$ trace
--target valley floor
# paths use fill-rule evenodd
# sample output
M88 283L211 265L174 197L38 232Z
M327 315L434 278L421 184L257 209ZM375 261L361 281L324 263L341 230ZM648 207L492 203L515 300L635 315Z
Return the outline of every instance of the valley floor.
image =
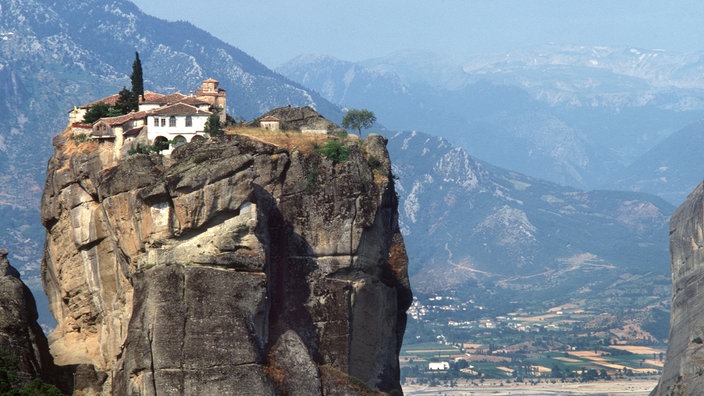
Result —
M657 377L646 379L640 379L609 381L599 381L583 383L539 383L534 385L521 383L517 384L513 383L501 385L497 382L488 381L484 384L473 385L469 382L459 382L455 388L444 387L430 387L426 385L404 385L403 390L405 395L413 396L428 395L458 396L483 395L501 396L508 395L553 396L559 395L572 396L619 396L623 395L634 396L647 396L657 384Z

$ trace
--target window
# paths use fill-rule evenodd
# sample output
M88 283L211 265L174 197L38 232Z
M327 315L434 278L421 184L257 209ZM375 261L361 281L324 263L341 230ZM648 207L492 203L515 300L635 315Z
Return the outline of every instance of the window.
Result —
M158 127L159 125L159 119L155 117L154 120L154 127Z
M185 126L188 127L192 127L192 118L189 114L189 116L186 116L185 121Z
M175 116L171 116L169 119L169 127L176 127L176 118Z
M165 118L161 118L161 126L164 127L166 123L166 119Z

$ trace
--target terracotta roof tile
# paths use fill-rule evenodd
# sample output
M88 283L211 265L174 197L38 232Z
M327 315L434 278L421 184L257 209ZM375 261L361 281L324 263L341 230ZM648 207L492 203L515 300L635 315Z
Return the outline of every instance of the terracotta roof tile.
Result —
M183 103L177 103L172 105L166 106L151 110L148 113L148 115L171 116L196 115L210 115L213 113L209 111L200 110L194 106Z
M86 109L95 105L102 102L110 106L114 106L117 102L119 98L119 93L100 99L77 107L82 109ZM165 96L165 95L157 93L150 91L145 91L144 93L145 101L141 101L141 97L140 99L141 103L148 101L157 99L157 98Z
M159 97L155 97L154 99L148 100L143 101L142 104L154 104L163 105L172 104L184 100L187 96L178 92L167 95L162 95Z
M217 92L213 91L205 91L202 89L197 89L196 92L196 96L225 96L227 91L221 88L218 88Z
M139 126L141 127L134 128L127 131L123 133L123 136L135 136L139 134L143 128L143 126Z
M144 118L147 116L147 112L141 111L143 112L134 112L124 115L113 117L109 117L101 118L92 125L102 122L106 123L107 125L114 126L121 125L129 121L137 119Z
M119 98L119 94L115 94L110 96L109 96L81 106L79 106L79 108L84 109L86 109L95 105L102 102L110 106L114 106Z
M195 97L193 97L189 96L184 99L179 101L178 103L183 103L195 106L210 105L209 103L201 100Z

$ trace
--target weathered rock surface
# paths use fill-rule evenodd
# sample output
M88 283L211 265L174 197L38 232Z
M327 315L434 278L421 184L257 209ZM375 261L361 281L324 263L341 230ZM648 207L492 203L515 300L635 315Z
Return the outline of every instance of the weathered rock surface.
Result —
M697 187L671 217L670 228L670 243L673 292L670 325L670 334L666 359L661 380L650 395L701 395L704 389L704 248L704 183Z
M385 391L400 389L398 357L411 298L405 249L397 222L397 202L384 138L376 135L350 145L350 160L338 165L311 150L280 148L235 135L228 141L190 143L175 150L171 157L135 155L116 163L105 152L110 148L85 143L79 146L60 135L55 141L56 150L49 166L41 214L48 234L41 273L58 326L50 336L51 351L59 364L84 364L95 369L95 381L77 386L95 394L96 381L104 394L128 395L185 394L344 394L347 385L337 377L354 376L370 388Z
M19 272L11 266L7 258L8 251L0 248L0 352L13 357L17 363L17 376L19 381L27 381L36 378L62 386L67 385L62 382L63 376L54 364L50 354L46 337L37 322L38 315L34 298L27 286L21 281Z

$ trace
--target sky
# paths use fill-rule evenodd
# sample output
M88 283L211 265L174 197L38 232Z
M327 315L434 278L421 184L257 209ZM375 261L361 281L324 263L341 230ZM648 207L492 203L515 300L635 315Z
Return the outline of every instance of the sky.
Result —
M687 52L704 49L701 38L704 31L704 0L486 0L297 0L132 0L146 13L169 21L186 20L251 55L269 67L274 68L298 55L311 53L329 55L348 61L357 61L389 55L400 50L428 50L461 60L477 55L501 53L512 50L549 44L601 45Z

